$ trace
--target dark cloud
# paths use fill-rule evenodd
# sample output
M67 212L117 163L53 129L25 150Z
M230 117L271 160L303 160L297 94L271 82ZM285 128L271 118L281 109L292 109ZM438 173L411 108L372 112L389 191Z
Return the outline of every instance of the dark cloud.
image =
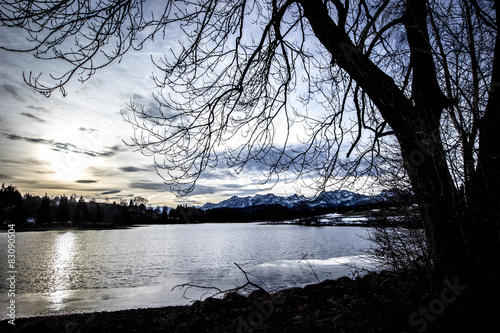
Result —
M136 182L129 183L129 187L134 189L138 189L151 190L162 192L169 191L170 187L167 185L163 183L153 183L145 181L140 181Z
M98 130L90 128L80 127L78 130L83 132L90 133L96 132Z
M26 159L26 162L23 161L22 163L24 164L25 163L30 164L33 165L44 165L48 166L52 165L52 163L48 161L42 160L35 158L30 158Z
M76 183L82 184L97 183L97 181L93 180L76 180Z
M10 179L13 178L5 174L0 174L0 179Z
M51 113L51 111L50 111L44 107L36 106L29 105L31 106L27 106L26 108L41 112L46 113Z
M191 193L189 193L186 197L198 195L214 194L222 190L223 190L223 186L213 186L203 185L197 184Z
M18 164L25 163L18 160L11 159L5 158L1 159L0 160L1 162L5 164Z
M221 181L221 182L216 185L203 185L197 184L192 192L188 194L185 198L195 196L201 196L215 194L226 196L229 198L234 195L241 196L251 196L258 192L257 184L253 184L256 186L252 186L252 184L245 185L237 184L225 183Z
M88 154L91 156L107 157L111 157L117 154L113 151L105 151L103 152L97 153L93 152L92 154L95 154L93 155Z
M71 152L79 154L82 154L93 157L107 157L114 156L116 153L117 146L111 147L104 147L110 150L100 152L82 149L81 149L74 145L69 143L65 143L59 142L52 140L40 138L33 138L20 136L13 134L4 133L4 136L8 139L16 141L23 141L35 144L41 144L50 146L52 150L66 152Z
M245 190L243 189L241 184L224 184L223 187L227 189L232 189Z
M51 165L51 163L47 161L41 160L36 158L16 159L2 158L4 159L0 159L0 161L4 164L26 165L39 165L37 166L44 165Z
M30 118L39 122L43 122L42 123L46 122L46 121L30 113L26 113L24 112L20 114L28 118Z
M145 171L151 171L151 170L143 168L133 167L134 166L130 166L126 167L120 167L119 169L124 172L129 172L129 173Z
M133 93L131 97L131 100L135 102L139 102L139 103L143 100L148 98L143 95L137 93Z
M39 184L39 181L37 180L28 180L24 178L22 179L11 178L13 179L17 179L15 181L16 184L30 185Z
M23 96L18 93L18 89L15 87L11 85L7 84L3 84L1 87L1 91L9 95L15 99L20 102L25 102L25 100Z
M171 186L167 185L163 183L156 183L145 181L139 181L135 182L132 182L129 184L129 188L136 189L150 190L154 191L163 192L171 192ZM186 195L185 197L200 195L214 194L222 190L224 190L224 186L214 186L197 184L192 192Z
M131 96L131 100L135 108L139 110L143 111L147 114L158 117L170 117L178 114L178 112L169 108L164 105L160 105L160 103L154 99L149 96L145 96L136 93ZM121 114L125 116L132 114L130 108L126 109L121 111Z
M248 160L245 164L241 172L244 173L254 172L255 173L261 174L264 172L268 171L269 167L264 163L260 161L252 160Z
M217 167L204 170L202 174L203 179L207 179L215 181L225 179L231 176L231 173L230 173L228 168L224 166L217 166Z
M101 177L113 177L117 175L117 173L115 169L113 168L107 168L91 167L87 167L87 170L91 175Z
M105 195L116 194L121 192L121 190L113 190L109 191L106 191L101 193L100 195Z
M111 146L103 147L106 149L111 153L115 154L123 151L127 151L126 147L117 145L113 145L115 146Z
M185 198L181 198L183 199L177 200L175 201L179 204L191 206L196 206L200 204L199 201L195 200L190 200Z
M54 190L61 191L66 193L70 192L74 193L78 193L82 192L87 193L99 193L104 192L109 190L109 188L99 187L91 188L93 187L84 187L80 184L59 183L55 182L37 182L37 188L44 191L49 190Z
M34 171L35 173L40 174L53 174L57 173L55 171L47 170L38 170Z

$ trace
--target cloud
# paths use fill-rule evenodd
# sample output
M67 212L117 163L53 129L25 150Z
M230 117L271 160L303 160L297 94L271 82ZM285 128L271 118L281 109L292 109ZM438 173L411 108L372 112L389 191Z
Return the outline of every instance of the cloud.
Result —
M120 147L119 145L115 145L110 147L109 146L103 147L107 149L109 153L115 154L123 151L127 151L126 147ZM112 156L111 154L110 156Z
M81 149L74 145L69 143L65 143L59 142L49 139L37 138L33 138L20 136L13 134L3 133L6 138L10 140L19 141L24 141L30 143L37 144L41 144L50 146L52 150L66 152L70 152L80 154L82 154L93 157L107 157L114 156L119 149L120 148L116 146L110 147L104 147L110 150L99 152L89 150Z
M224 179L228 177L231 177L231 174L228 168L224 166L218 165L217 167L213 168L208 168L204 170L201 176L204 179L206 179L210 181L214 181Z
M129 173L145 171L151 171L151 170L143 168L133 167L134 166L130 166L126 167L120 167L119 169L124 172L129 172Z
M35 158L27 158L26 160L21 162L23 164L40 165L44 165L48 166L52 165L52 163L48 161L42 160Z
M77 193L81 191L84 192L90 192L88 191L97 192L101 192L106 191L109 189L103 187L89 188L85 188L80 185L73 185L69 183L50 181L52 182L38 182L38 186L36 186L40 189L47 190L75 191L73 193Z
M46 113L51 113L51 111L50 111L44 107L36 106L29 105L31 106L27 106L26 108L41 112Z
M171 193L172 191L171 186L163 183L150 182L146 181L137 181L129 183L129 188L147 190L161 192L167 192ZM217 186L198 184L196 185L192 192L186 195L184 198L195 196L204 195L211 195L217 193L224 190L225 185Z
M140 181L136 182L133 182L129 184L129 188L138 189L151 190L165 192L163 191L168 191L170 190L169 186L163 183L155 183L144 181Z
M50 162L46 161L35 158L28 158L24 159L22 158L16 159L6 158L2 158L0 161L4 164L26 165L36 165L40 166L41 165L45 165L47 166L53 164Z
M141 110L148 114L152 116L163 117L170 117L178 114L178 112L169 108L164 105L160 105L160 103L151 97L135 93L130 98L135 109ZM125 116L131 115L131 111L130 107L128 107L120 112Z
M37 170L33 172L36 172L34 173L41 174L54 174L57 172L50 170Z
M19 94L16 87L8 84L3 84L1 87L1 91L2 91L10 95L15 99L20 102L25 102L25 100L23 96Z
M0 179L10 179L13 178L5 174L0 174Z
M76 180L76 183L85 184L93 183L97 183L97 181L93 180Z
M30 113L23 113L25 112L21 113L21 115L26 116L24 117L30 118L39 122L45 123L46 121Z
M120 190L112 190L110 191L106 191L101 193L101 195L105 195L116 194L122 191Z
M191 206L203 205L197 200L191 200L184 198L180 199L182 200L174 200L179 204Z
M20 160L16 160L7 158L2 158L4 159L0 159L0 163L1 162L4 164L24 164L25 162Z
M106 151L98 153L94 152L86 153L86 154L94 157L98 156L101 157L110 157L115 155L116 153L113 151Z
M33 192L53 192L68 193L83 194L83 196L93 196L100 195L97 193L103 193L108 192L111 190L103 186L93 187L90 185L87 187L81 184L60 182L56 181L52 181L48 182L44 181L38 181L36 184L36 190ZM23 180L21 181L16 181L16 184L27 184L29 183Z
M14 180L15 185L16 184L20 186L18 187L22 187L20 185L26 186L30 186L41 183L37 180L27 180L23 178L23 179L16 178L11 178L16 180Z
M87 172L94 176L101 177L115 177L117 174L116 170L113 168L106 168L100 167L90 166L86 168Z
M88 133L96 132L98 130L90 128L81 127L77 130Z
M224 185L220 187L218 186L213 186L197 184L196 185L192 192L187 195L186 196L186 197L199 195L214 194L219 191L222 189L220 188L225 186Z

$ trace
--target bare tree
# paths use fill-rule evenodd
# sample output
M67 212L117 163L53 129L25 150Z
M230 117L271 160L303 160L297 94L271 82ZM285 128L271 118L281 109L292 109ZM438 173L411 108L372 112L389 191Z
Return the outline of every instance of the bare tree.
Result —
M154 79L160 90L155 96L159 107L153 110L131 102L132 116L125 116L137 132L133 142L143 153L155 155L158 173L182 194L191 191L200 174L224 157L237 171L255 160L267 166L267 180L271 182L288 173L321 191L339 180L381 175L385 169L375 161L385 156L387 143L396 144L402 165L402 177L408 179L417 198L437 268L451 275L468 275L472 272L491 272L498 262L500 251L500 73L500 48L497 17L498 1L476 0L399 0L359 0L165 1L161 3L145 1L1 1L1 21L3 25L28 31L32 47L21 51L34 52L37 58L62 60L70 69L53 77L53 85L31 74L25 80L36 89L47 95L76 76L85 81L100 68L119 59L131 49L141 49L148 40L166 36L172 28L183 32L179 46L160 59L153 59L158 71ZM321 106L323 113L307 109L312 104Z

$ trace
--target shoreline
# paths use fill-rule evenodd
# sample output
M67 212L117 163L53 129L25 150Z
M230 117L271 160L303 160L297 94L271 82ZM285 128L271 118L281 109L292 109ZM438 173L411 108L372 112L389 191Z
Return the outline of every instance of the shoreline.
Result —
M295 221L287 221L263 221L241 222L213 222L191 223L192 225L217 223L218 224L239 224L256 223L262 225L290 225L306 227L376 227L393 226L393 224L383 223L378 223L374 220L362 220L349 222L339 221L332 221L317 223L302 223ZM77 227L55 226L30 227L24 226L16 226L15 231L18 232L68 231L106 230L121 230L132 229L154 225L180 225L177 223L156 223L154 224L139 224L127 225L105 226L89 226ZM6 233L9 229L0 228L0 233Z
M427 275L416 272L396 273L383 271L378 273L372 272L354 279L343 277L333 280L327 280L301 288L297 287L269 293L262 289L257 289L246 296L233 292L226 293L223 298L208 298L202 301L195 301L192 305L149 308L16 318L15 325L8 324L8 319L0 321L0 332L42 333L47 332L121 332L298 332L340 332L359 333L392 332L457 332L470 325L477 331L486 331L492 324L494 308L483 302L484 298L469 289L450 289L450 284L434 285ZM448 302L445 308L437 310L431 306L443 298L443 290L449 290L444 294ZM454 292L456 297L448 298L450 292Z
M8 323L8 319L0 321L0 332L84 332L285 332L329 332L333 331L356 332L399 332L405 329L409 315L429 300L430 288L425 279L419 279L410 274L405 285L401 283L401 278L386 271L378 273L370 273L355 279L344 277L333 280L327 280L301 288L297 287L281 290L270 294L260 288L245 296L233 292L227 293L221 298L210 298L185 306L173 306L87 313L82 313L16 318L14 326Z
M140 227L144 227L146 225L121 225L117 226L95 226L73 227L56 226L50 227L31 227L15 226L15 232L27 232L48 231L71 231L102 230L115 230L128 229L132 229ZM0 233L6 233L9 229L0 229Z

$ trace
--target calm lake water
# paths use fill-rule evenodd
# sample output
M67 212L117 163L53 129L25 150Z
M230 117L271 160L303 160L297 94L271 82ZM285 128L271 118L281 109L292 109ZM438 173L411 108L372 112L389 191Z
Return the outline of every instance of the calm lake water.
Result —
M121 230L107 230L28 232L16 232L16 316L21 317L61 313L82 312L174 305L185 305L200 298L208 290L192 288L171 290L178 284L190 283L202 286L213 286L224 290L242 285L246 282L244 275L233 263L237 263L249 274L250 280L270 291L317 282L316 276L320 279L333 279L345 275L350 276L352 271L351 265L370 267L370 263L364 254L370 243L363 239L369 229L358 227L305 227L293 225L267 225L252 223L244 224L157 225ZM7 233L0 233L0 255L2 259L0 278L3 282L1 288L2 319L6 318L7 291Z

